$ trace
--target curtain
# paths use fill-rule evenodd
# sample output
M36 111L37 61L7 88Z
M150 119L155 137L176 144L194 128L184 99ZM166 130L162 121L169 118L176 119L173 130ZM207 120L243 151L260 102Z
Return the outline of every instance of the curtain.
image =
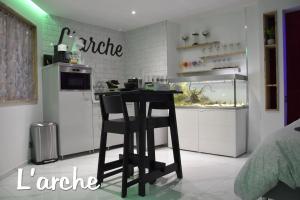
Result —
M0 8L0 103L4 104L14 102L31 102L36 100L36 87L34 59L35 59L34 52L35 30L33 26L1 7Z

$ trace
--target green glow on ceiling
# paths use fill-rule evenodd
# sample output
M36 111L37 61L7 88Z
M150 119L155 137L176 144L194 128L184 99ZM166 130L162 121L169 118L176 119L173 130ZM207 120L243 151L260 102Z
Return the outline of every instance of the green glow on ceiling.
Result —
M31 0L24 0L21 2L24 2L24 5L30 8L36 13L42 16L45 16L49 14L42 9L36 4Z

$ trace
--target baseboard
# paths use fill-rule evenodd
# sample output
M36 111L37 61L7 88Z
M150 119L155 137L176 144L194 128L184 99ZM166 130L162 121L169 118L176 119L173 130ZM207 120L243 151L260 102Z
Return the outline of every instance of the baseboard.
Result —
M6 172L0 175L0 181L11 175L16 172L17 172L18 168L21 168L25 166L29 163L29 161L25 161L21 164L20 164L16 167L10 170L9 170Z

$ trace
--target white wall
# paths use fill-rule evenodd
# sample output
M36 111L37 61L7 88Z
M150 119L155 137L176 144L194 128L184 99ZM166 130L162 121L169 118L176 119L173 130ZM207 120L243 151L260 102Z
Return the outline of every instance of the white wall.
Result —
M180 25L180 37L185 34L197 31L199 32L205 29L209 29L212 34L210 41L219 40L223 42L235 40L244 40L247 47L248 58L249 108L248 141L248 151L253 151L263 138L274 131L284 126L284 104L283 61L283 30L282 25L283 11L289 9L300 6L300 0L259 0L245 6L233 8L225 8L176 20ZM264 51L263 32L263 13L272 11L277 9L278 13L278 45L279 49L278 58L279 82L280 86L279 91L279 101L280 107L279 111L266 111L265 108L264 66L263 55ZM242 29L242 25L247 25L247 30L245 33ZM187 55L182 54L181 58ZM178 65L174 67L178 69Z
M126 32L125 35L126 55L125 62L125 78L135 77L146 78L150 76L167 76L167 47L166 26L166 22L162 22L160 23L154 24Z
M194 44L194 38L192 35L192 33L196 32L200 34L200 43L203 43L215 41L221 41L221 47L219 51L223 51L222 45L227 44L236 44L238 41L241 45L241 49L245 49L245 33L246 33L244 28L245 24L245 12L243 7L239 8L241 7L233 9L233 8L222 9L188 17L182 19L176 20L180 25L180 35L178 38L178 42L181 47L185 45L181 37L187 35L189 36L188 46ZM212 55L217 53L216 48L212 48L212 52L207 48L196 49L187 49L179 52L179 58L180 62L189 61L197 61L202 56ZM240 56L231 57L231 61L238 62L242 70L241 74L246 74L246 70L245 59ZM203 66L199 66L194 70L207 70L217 64L210 62ZM206 39L201 33L207 30L210 32L210 36ZM183 71L179 67L179 62L175 67L179 71ZM237 73L237 69L236 71L231 70L227 73ZM229 45L226 49L230 49ZM231 51L237 51L236 49Z
M123 45L123 55L122 57L107 55L102 55L98 53L91 53L91 49L87 52L82 52L85 64L86 64L93 68L93 72L94 82L101 81L105 81L115 79L123 81L124 77L124 62L125 54L124 37L124 33L101 27L82 23L78 22L72 20L54 16L49 15L44 19L43 28L43 53L48 54L53 54L53 48L52 44L57 44L60 36L61 28L68 26L72 31L76 31L77 36L85 38L89 43L89 38L92 36L97 46L100 41L106 42L109 36L111 41L115 46L119 44ZM65 36L63 42L68 45L70 51L71 50L73 39Z
M284 64L283 55L283 25L282 21L283 17L283 11L286 9L290 9L296 7L300 5L300 0L259 0L258 3L259 28L259 52L260 56L261 76L261 80L264 80L264 73L263 69L264 65L263 54L264 49L263 44L264 44L263 37L263 22L262 17L263 13L272 11L277 10L278 24L278 59L279 81L279 111L265 111L265 95L264 82L261 83L261 89L262 102L261 107L262 115L261 130L261 134L262 138L266 137L267 135L271 133L275 130L284 126L284 85L283 62Z
M20 0L1 0L34 23L37 27L38 35L38 69L39 97L37 105L27 105L0 107L0 160L0 178L12 169L26 163L28 159L29 126L32 122L42 120L41 73L42 59L42 53L52 53L52 47L50 43L57 43L60 31L63 26L67 25L85 37L93 36L97 41L104 40L109 36L114 42L125 45L123 58L104 56L87 53L84 56L87 64L91 65L97 73L96 80L125 79L134 76L145 78L145 76L174 76L179 68L178 63L179 57L175 49L179 42L180 35L209 28L212 34L211 40L220 40L225 43L240 40L245 40L248 47L249 85L249 130L248 147L251 152L265 136L284 125L283 78L283 45L282 22L282 13L284 9L288 9L300 5L299 0L259 0L257 4L249 5L245 10L243 7L217 10L207 13L186 18L177 21L180 25L166 21L140 28L124 33L55 17L42 18L23 5ZM279 56L280 112L266 112L264 102L264 81L262 17L262 13L278 9ZM243 25L248 25L247 34L244 33Z
M258 23L257 8L256 4L240 7L222 9L177 20L180 25L180 32L179 41L177 41L180 45L184 45L183 41L180 41L181 36L186 35L190 35L190 39L189 43L192 44L194 40L190 33L197 32L201 32L208 29L212 35L206 40L202 37L199 42L214 41L220 41L221 44L241 42L243 47L247 48L248 64L249 109L248 140L248 150L251 151L256 147L260 140L261 97L260 86L260 72L258 48ZM179 53L180 60L187 59L194 59L200 56L203 51L190 50L192 51L181 52ZM178 72L180 69L178 64L173 66ZM246 74L246 65L243 65L243 73ZM248 29L244 29L246 25Z
M177 76L179 60L179 55L177 50L178 44L179 46L178 38L180 38L180 24L168 21L166 22L167 38L167 71L168 77L172 78Z
M254 6L248 6L246 10L246 23L247 27L246 38L247 43L248 71L248 98L249 102L248 129L248 151L252 152L261 140L261 132L260 132L262 113L261 108L262 104L261 89L261 67L259 61L259 48L258 37L259 39L258 20L259 20L257 6L253 5Z
M79 36L89 39L89 37L93 37L96 42L106 41L109 36L113 44L122 44L124 56L120 57L107 55L94 54L90 52L83 53L85 63L92 67L95 73L93 75L95 82L99 80L104 81L112 79L117 79L123 82L125 73L124 66L125 55L124 38L124 33L104 28L81 23L67 19L48 15L44 16L38 14L21 2L24 0L0 0L32 22L37 26L38 47L37 51L38 55L38 105L4 106L0 107L0 125L1 129L0 136L0 159L2 160L0 164L0 178L5 175L13 169L23 164L27 163L30 156L29 151L29 141L30 137L29 132L30 123L43 120L42 105L42 93L41 89L42 83L41 77L42 59L43 54L53 54L53 46L50 44L57 44L60 34L61 29L66 26L77 32ZM64 42L70 45L71 40L66 36Z
M38 15L23 4L17 1L1 0L5 4L14 8L18 12L37 26L37 33L38 73L38 104L32 105L0 106L0 126L1 130L0 135L0 160L1 158L0 167L0 178L4 175L9 172L13 169L17 167L26 163L28 159L29 141L29 128L31 123L33 122L42 120L42 116L41 77L41 64L42 42L41 34L42 30L41 19L40 15Z

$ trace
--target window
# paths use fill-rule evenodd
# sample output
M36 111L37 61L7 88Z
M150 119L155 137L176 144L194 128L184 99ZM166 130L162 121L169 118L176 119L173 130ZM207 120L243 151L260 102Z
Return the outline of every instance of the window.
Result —
M37 87L36 46L36 27L31 23L1 3L0 4L0 105L17 104L37 103Z

